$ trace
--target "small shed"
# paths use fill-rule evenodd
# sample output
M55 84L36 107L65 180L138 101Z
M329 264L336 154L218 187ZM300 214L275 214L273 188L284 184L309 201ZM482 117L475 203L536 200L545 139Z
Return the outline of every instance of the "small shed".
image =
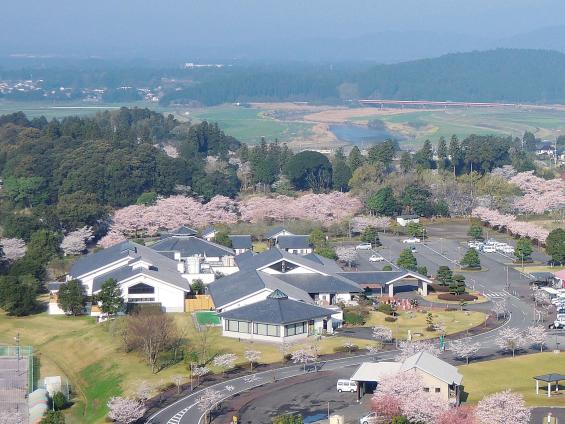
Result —
M401 215L396 218L397 223L401 226L404 227L408 225L410 223L419 223L419 217L416 215Z
M547 396L551 398L552 383L555 383L555 392L557 393L559 390L559 381L565 381L565 375L556 373L552 373L533 377L536 382L536 394L539 394L539 382L541 381L547 383Z

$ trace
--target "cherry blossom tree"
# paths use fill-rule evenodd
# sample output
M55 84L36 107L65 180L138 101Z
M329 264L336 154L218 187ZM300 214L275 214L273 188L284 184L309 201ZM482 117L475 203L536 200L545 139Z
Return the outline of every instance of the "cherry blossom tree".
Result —
M521 330L516 328L510 328L506 327L499 331L495 342L500 349L505 350L511 351L513 358L515 355L515 351L525 346L527 342L525 336Z
M87 242L93 239L93 232L91 227L86 226L71 232L66 235L63 239L60 246L63 251L65 255L78 255L82 253L86 250L86 246Z
M469 359L475 355L481 347L480 343L474 343L469 339L458 339L450 342L448 346L449 350L451 350L457 358L465 359L467 364L469 364Z
M146 381L144 379L139 385L136 391L136 399L143 403L144 404L149 400L151 396L152 388L150 384Z
M476 415L475 410L472 406L466 405L455 407L450 408L442 413L438 418L436 424L476 424Z
M538 325L536 326L531 326L526 329L525 335L528 342L534 345L539 346L541 352L543 352L543 348L548 338L548 334L544 326Z
M206 388L201 392L199 397L197 401L199 410L204 414L205 422L206 423L210 422L210 414L213 408L221 401L223 397L220 391L215 390L210 388Z
M366 228L370 226L380 229L384 230L389 227L391 221L389 217L384 217L365 215L359 215L361 216L356 216L351 219L351 229L355 232L360 233Z
M237 359L237 355L231 353L227 353L225 354L219 355L214 358L213 361L214 366L215 366L222 369L223 374L225 374L226 370L233 368L234 364Z
M120 424L127 424L135 422L142 418L146 411L146 409L142 402L137 400L123 397L112 397L107 404L109 410L108 417L116 422Z
M305 373L306 367L307 363L311 362L315 362L317 360L317 356L316 352L312 349L298 349L292 353L292 359L293 363L298 364L303 364L303 369Z
M357 254L354 248L345 246L339 246L335 248L336 256L337 254L338 259L346 263L351 267L352 265L355 261L357 257Z
M476 416L481 424L499 423L510 424L527 424L530 422L531 412L526 406L522 395L507 390L484 397L478 404L476 410Z
M505 229L512 234L517 236L530 238L538 241L543 244L550 232L546 229L528 222L517 221L516 216L500 213L500 212L483 207L478 207L472 210L472 216L479 218L482 221L487 223L491 226L502 230Z
M24 424L28 422L27 417L25 417L23 413L15 411L5 410L7 411L0 411L0 424Z
M382 402L383 397L396 399L400 407L401 412L412 422L435 423L439 416L447 410L449 406L448 402L441 397L434 393L424 391L425 386L421 377L413 369L399 373L386 375L379 380L376 392L372 399L372 403L377 403Z
M393 334L391 329L387 327L378 326L374 326L372 330L372 337L379 342L383 344L392 341L393 337Z
M251 350L247 350L243 353L245 358L250 364L250 371L253 371L253 364L258 362L262 356L262 352L261 351Z
M396 361L401 362L410 357L418 353L422 352L426 352L435 356L442 354L438 345L438 344L428 340L424 341L401 341L398 345L400 352L396 357Z
M554 179L548 180L535 176L533 170L516 174L509 182L519 187L524 194L523 196L516 199L514 203L514 207L521 212L537 214L542 214L546 211L558 208L565 203L565 182L560 179Z
M293 350L295 344L286 340L280 344L279 349L283 358L282 359L284 360L286 356L290 354Z
M3 252L6 259L10 261L15 261L22 258L25 254L27 249L24 240L17 238L0 238L0 246Z
M390 395L385 394L378 396L374 396L371 400L371 409L375 414L375 422L381 424L389 423L392 421L393 417L401 415L401 403L398 397Z
M197 380L197 387L199 384L201 376L202 377L210 373L210 369L208 367L204 366L200 366L200 367L197 366L193 368L192 367L191 378L196 376Z
M497 321L500 317L501 316L506 317L507 313L508 315L508 310L507 305L505 301L499 301L493 303L492 308L493 312L497 315Z

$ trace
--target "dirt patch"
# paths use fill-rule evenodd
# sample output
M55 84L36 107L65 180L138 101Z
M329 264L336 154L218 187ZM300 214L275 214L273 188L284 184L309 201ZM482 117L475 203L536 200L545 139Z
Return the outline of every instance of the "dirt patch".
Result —
M356 122L360 124L367 124L370 118L374 117L401 114L417 111L414 109L383 109L366 107L364 108L335 108L327 109L309 114L304 116L304 121L331 123L342 123L357 118L361 118L360 120L356 119Z

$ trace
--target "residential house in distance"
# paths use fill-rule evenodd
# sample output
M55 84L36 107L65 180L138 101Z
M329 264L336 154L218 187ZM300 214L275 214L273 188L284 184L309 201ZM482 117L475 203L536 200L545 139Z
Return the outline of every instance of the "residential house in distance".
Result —
M213 227L208 227L202 231L202 238L208 241L213 241L218 231Z
M296 254L305 255L312 253L313 249L309 239L309 235L279 235L276 240L275 246L290 253Z
M90 254L80 258L71 266L66 281L77 279L81 281L88 296L96 295L107 280L113 279L120 285L125 303L159 303L165 312L184 312L185 299L191 291L189 281L178 271L178 262L160 254L149 248L130 241L125 241L95 253ZM53 300L49 305L49 314L63 314L56 301L57 284L50 284L49 287ZM101 315L97 305L88 304L86 309L89 315Z
M252 243L252 239L250 235L230 235L229 238L230 238L235 255L239 255L248 252L252 251L253 247Z
M422 379L424 383L424 390L428 392L433 393L445 400L457 406L460 402L460 398L462 390L462 381L463 377L454 366L426 352L421 352L409 357L402 362L365 362L360 365L350 379L351 380L358 382L358 399L366 392L374 390L381 378L386 375L399 373L414 370Z
M278 226L271 229L264 234L265 239L269 241L271 245L275 245L276 241L279 236L290 235L294 235L294 234L286 229L286 228Z
M396 218L397 223L401 226L403 227L407 226L410 223L419 223L419 217L416 215L401 215Z

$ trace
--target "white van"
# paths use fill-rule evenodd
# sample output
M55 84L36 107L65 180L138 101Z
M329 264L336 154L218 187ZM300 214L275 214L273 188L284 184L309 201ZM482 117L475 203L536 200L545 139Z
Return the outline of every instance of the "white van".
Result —
M338 392L356 392L357 390L357 383L354 381L343 379L339 379L337 382L336 388Z
M482 251L485 253L494 253L496 252L496 248L492 245L485 245L484 247L483 245Z

